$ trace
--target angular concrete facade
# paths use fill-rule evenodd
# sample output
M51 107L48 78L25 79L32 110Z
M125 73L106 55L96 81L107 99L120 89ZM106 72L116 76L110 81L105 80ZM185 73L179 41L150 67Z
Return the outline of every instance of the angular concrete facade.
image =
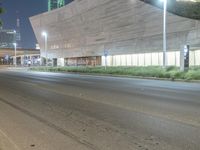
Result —
M48 48L47 52L49 58L71 58L78 57L99 56L103 56L106 49L109 56L123 55L136 54L162 52L163 14L162 10L138 0L76 0L65 6L65 7L35 16L31 17L30 20L36 36L41 48L41 55L45 57L44 46L44 39L41 35L42 31L46 31L48 34ZM184 44L189 44L192 50L200 50L200 21L185 18L174 15L170 13L167 13L167 50L173 52L180 51Z

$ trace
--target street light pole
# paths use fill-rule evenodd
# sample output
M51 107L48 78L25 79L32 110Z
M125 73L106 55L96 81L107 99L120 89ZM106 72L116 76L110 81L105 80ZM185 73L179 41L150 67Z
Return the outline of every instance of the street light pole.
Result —
M17 47L16 38L16 31L14 29L14 40L15 38L13 45L14 45L14 49L15 57L14 56L13 61L15 68L17 66L16 53L16 45Z
M16 55L16 48L17 44L15 43L13 43L14 47L15 55L14 63L15 67L17 66Z
M167 47L166 43L167 45L166 38L167 40L166 35L166 21L167 15L166 17L167 9L167 0L163 0L163 67L165 68L167 65Z
M46 32L42 32L42 36L44 36L45 40L45 47L44 45L45 51L45 55L46 67L47 65L47 60L48 62L47 57L47 33Z

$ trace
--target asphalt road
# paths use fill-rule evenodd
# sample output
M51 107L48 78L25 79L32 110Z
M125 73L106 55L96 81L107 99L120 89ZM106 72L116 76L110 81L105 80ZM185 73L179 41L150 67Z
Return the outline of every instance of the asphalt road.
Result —
M200 84L149 80L93 76L55 73L44 73L12 71L2 69L0 72L0 150L76 150L200 150Z

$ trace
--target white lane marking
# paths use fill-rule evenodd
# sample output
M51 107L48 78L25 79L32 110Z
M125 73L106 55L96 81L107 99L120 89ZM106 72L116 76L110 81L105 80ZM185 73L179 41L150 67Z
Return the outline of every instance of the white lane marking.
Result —
M19 83L32 86L37 86L37 83L28 82L24 81L16 81Z

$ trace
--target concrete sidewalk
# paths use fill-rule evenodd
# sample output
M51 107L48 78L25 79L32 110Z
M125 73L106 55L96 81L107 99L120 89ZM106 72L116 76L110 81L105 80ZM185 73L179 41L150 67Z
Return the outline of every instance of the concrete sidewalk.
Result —
M12 65L11 66L9 65L0 65L0 70L15 70L13 71L22 70L28 70L28 67L18 66L16 67Z
M7 68L11 66L9 65L0 65L0 69L3 68Z

